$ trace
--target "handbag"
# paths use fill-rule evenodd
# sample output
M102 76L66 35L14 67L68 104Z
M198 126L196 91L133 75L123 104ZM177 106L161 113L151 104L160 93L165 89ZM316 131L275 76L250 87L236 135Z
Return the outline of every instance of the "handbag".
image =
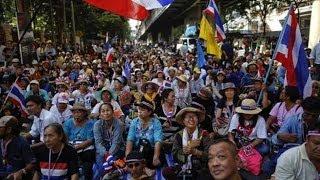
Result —
M255 175L259 175L261 171L262 160L262 156L260 154L256 149L251 146L245 146L239 150L238 155L239 157L243 168L248 171Z

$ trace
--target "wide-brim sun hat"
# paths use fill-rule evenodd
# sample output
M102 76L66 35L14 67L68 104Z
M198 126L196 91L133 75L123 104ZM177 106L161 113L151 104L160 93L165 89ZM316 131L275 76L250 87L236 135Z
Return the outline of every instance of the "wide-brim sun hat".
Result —
M236 108L235 111L235 112L243 114L248 114L252 115L259 114L262 110L261 108L257 107L257 105L254 99L244 99L243 101L242 99L241 106Z
M155 110L155 106L154 103L146 100L141 100L143 101L134 103L135 106L144 108L148 109L153 112Z
M159 87L160 86L155 83L151 81L149 81L145 82L143 85L142 83L141 90L143 93L146 93L146 87L150 85L152 86L155 91L158 91Z
M210 88L208 87L202 87L198 93L198 96L205 98L209 98L212 97L212 92Z
M185 83L189 82L188 81L187 77L185 76L187 75L179 75L181 76L177 76L176 78L181 81Z
M205 120L205 113L202 111L196 108L192 107L187 107L185 108L184 108L177 113L175 118L176 122L182 125L184 125L183 120L185 119L183 119L186 113L190 112L193 113L197 114L198 118L198 124Z

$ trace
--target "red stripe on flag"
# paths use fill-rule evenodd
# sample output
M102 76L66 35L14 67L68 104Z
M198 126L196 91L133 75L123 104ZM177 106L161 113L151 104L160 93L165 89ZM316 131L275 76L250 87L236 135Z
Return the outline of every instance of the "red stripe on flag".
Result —
M105 10L124 17L139 20L145 20L149 15L149 11L147 10L142 6L136 3L131 0L117 0L115 3L115 0L85 0L88 4L92 5L101 9Z
M54 169L58 169L63 170L68 168L68 164L66 163L55 163ZM47 162L40 162L40 168L43 169L49 169L49 163ZM50 168L53 168L54 163L51 163Z

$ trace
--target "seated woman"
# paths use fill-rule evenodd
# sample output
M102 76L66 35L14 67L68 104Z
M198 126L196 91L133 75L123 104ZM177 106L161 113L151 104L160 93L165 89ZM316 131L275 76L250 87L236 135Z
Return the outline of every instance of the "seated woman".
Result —
M178 174L181 173L185 175L189 175L196 179L198 173L197 170L200 170L205 162L202 161L208 155L204 150L205 144L207 137L203 137L205 132L197 127L199 122L201 122L204 120L205 116L204 112L198 109L189 107L183 109L177 114L176 119L177 122L184 126L184 129L180 131L175 135L174 142L172 150L174 161L179 164L179 170L181 166L181 171L177 172L175 168L170 167L164 169L163 174L164 177L169 180L173 179L177 179Z
M252 99L244 99L241 104L241 106L235 109L236 114L232 118L230 124L228 136L229 140L237 144L240 149L242 145L243 146L251 146L257 150L261 155L266 155L269 151L268 145L264 144L264 140L266 140L267 136L266 122L263 117L258 114L263 110L257 107L256 102ZM237 141L235 138L234 133L239 135Z
M94 139L93 133L93 129L94 121L89 119L88 118L88 111L82 103L76 103L71 110L74 118L69 119L63 124L64 130L66 134L70 144L72 144L78 153L80 162L82 163L84 176L88 179L92 179L92 167L95 160Z
M151 81L148 81L142 85L141 90L143 94L143 96L141 100L146 100L154 103L155 105L155 107L157 107L161 106L161 98L158 92L159 88L159 86L155 83Z
M124 154L128 155L131 151L135 150L142 151L143 155L147 162L147 167L153 168L161 164L160 160L160 156L161 144L163 138L163 134L161 124L157 117L153 115L155 107L151 101L143 100L135 105L138 106L138 117L132 120L130 125L129 132L127 138L126 153Z
M235 108L238 101L238 99L236 95L236 88L234 84L232 83L225 83L225 84L221 92L222 98L218 101L215 118L216 118L215 122L213 122L213 129L215 133L219 136L224 137L228 135L228 132L232 116L235 114Z
M176 105L175 104L175 95L173 89L164 89L162 93L161 92L162 101L161 106L157 107L155 113L159 118L162 124L164 134L165 138L169 138L170 137L174 134L180 129L181 129L181 125L176 122L175 119L176 114L180 111L180 108Z
M124 126L122 122L114 117L114 111L112 105L109 103L102 103L99 109L99 119L95 123L93 129L96 151L96 162L99 168L100 176L103 170L102 165L105 160L104 158L112 155L116 159L122 158L124 155L124 145L123 147L124 142L123 138Z
M33 180L48 179L62 179L79 180L79 169L77 152L73 147L68 144L66 135L64 133L63 127L57 123L52 123L44 128L44 144L35 148L33 151L37 160L37 166L36 170L34 174Z

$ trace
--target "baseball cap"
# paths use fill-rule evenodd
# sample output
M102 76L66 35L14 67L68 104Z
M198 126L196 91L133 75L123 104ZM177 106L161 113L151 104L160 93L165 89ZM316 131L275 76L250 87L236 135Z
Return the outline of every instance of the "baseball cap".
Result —
M57 100L59 104L60 103L68 104L69 100L69 96L68 93L62 92L63 93L59 93Z

